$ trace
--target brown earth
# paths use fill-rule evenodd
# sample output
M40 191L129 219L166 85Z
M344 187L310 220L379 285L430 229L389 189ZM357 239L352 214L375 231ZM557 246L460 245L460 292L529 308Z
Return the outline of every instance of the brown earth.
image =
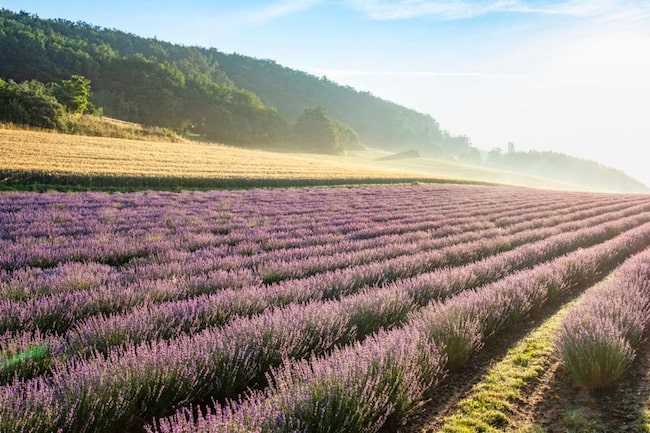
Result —
M630 368L617 383L607 388L589 392L574 385L568 373L563 367L558 356L554 354L549 361L549 368L524 394L523 398L517 403L510 421L511 426L522 427L521 432L575 433L584 432L649 433L650 429L643 427L644 411L648 409L650 397L650 332L638 350L637 356ZM510 348L552 314L550 310L544 315L533 318L527 324L492 341L466 366L459 370L451 373L426 396L426 400L404 426L387 426L381 433L434 433L441 427L443 419L455 412L457 403L467 396L473 386L481 381L491 365L498 362Z
M400 426L387 426L381 433L393 432L398 433L432 433L437 431L442 424L442 420L455 412L457 403L467 396L473 386L481 381L492 365L500 361L513 346L520 340L550 317L559 307L546 309L544 313L533 317L526 323L517 328L501 334L487 342L486 346L478 353L463 367L451 373L425 396L426 400L408 421L406 425Z
M527 398L520 406L519 418L541 427L547 432L582 431L609 432L645 432L649 430L643 426L644 414L650 395L650 343L646 340L638 350L636 359L620 381L606 388L589 392L574 385L567 371L562 366L556 355L552 361L552 366L548 373L534 386Z

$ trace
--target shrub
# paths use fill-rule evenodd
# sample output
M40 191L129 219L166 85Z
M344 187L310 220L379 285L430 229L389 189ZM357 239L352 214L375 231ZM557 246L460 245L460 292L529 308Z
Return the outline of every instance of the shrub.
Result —
M419 327L425 332L430 341L435 341L441 345L443 354L447 356L446 368L453 370L460 368L467 362L472 354L480 350L483 344L483 338L480 325L477 318L469 315L460 307L453 308L430 309L425 311L417 322Z
M559 351L566 367L577 385L587 389L593 389L603 387L616 381L623 374L634 358L634 350L621 334L620 329L610 321L604 321L599 318L585 317L577 315L572 315L563 323L558 344Z
M650 251L646 251L627 261L608 282L594 288L589 300L578 307L563 323L558 337L557 346L565 364L576 384L587 389L592 389L606 386L617 380L625 371L635 357L634 348L641 343L643 334L650 320L650 285L647 278L650 273Z

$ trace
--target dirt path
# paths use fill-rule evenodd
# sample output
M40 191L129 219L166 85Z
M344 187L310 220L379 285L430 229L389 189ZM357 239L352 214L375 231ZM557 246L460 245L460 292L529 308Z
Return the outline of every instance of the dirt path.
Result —
M409 420L406 426L387 426L381 433L393 432L398 433L435 433L442 424L443 418L456 412L457 403L467 395L473 386L481 381L489 368L503 358L509 349L531 331L542 324L545 320L558 310L559 306L546 309L544 315L535 316L525 324L516 329L500 335L490 342L465 366L458 370L451 373L426 396L426 401Z
M644 411L649 407L650 391L650 332L638 350L637 357L629 370L618 383L604 390L588 392L573 385L557 354L551 355L548 368L528 389L516 404L509 424L514 427L511 431L525 432L574 433L583 432L650 433L650 429L643 427ZM558 310L559 306L546 309L544 315L534 317L527 324L492 341L465 367L452 373L426 396L426 400L405 426L386 426L381 433L434 433L441 427L443 419L456 411L458 402L467 396L473 386L481 381L489 368L503 358L509 349Z

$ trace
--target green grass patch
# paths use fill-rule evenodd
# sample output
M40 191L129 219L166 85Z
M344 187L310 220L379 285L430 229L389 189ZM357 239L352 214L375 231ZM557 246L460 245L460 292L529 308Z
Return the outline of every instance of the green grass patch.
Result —
M597 414L582 408L575 409L569 410L564 414L563 419L564 431L567 433L580 433L584 432L597 433L607 433L607 428L601 423Z
M6 353L4 358L0 357L0 384L5 384L12 380L13 376L16 374L23 377L30 377L34 372L43 371L51 366L52 359L47 345L38 345L14 354L9 351L8 358Z
M566 314L569 307L574 305L575 301L563 306L559 311L530 333L505 355L503 359L490 368L483 380L471 389L469 395L458 403L457 412L445 418L439 431L444 433L495 432L501 432L508 428L514 428L509 419L513 406L517 400L523 396L529 384L544 373L550 362L550 356L554 350L553 336Z
M650 433L650 409L645 409L642 414L642 418L639 423L638 427L638 431L644 433ZM649 400L648 405L650 405L650 401Z
M46 346L38 346L20 353L8 359L2 360L0 362L0 369L10 367L26 360L33 359L42 358L48 354L48 350Z

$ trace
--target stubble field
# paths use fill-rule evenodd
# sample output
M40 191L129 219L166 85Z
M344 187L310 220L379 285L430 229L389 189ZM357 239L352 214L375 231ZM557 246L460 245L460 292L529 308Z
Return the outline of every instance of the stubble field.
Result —
M434 179L430 176L371 166L342 158L325 158L315 155L279 153L233 147L219 144L190 142L186 143L159 142L69 135L54 133L5 129L0 129L0 185L17 186L35 184L58 186L62 185L98 188L129 188L146 189L247 187L292 186L367 183L400 183ZM446 180L438 176L438 181Z
M188 142L176 143L118 138L94 137L15 129L4 129L0 124L0 189L37 190L107 190L188 189L319 186L372 184L439 183L486 185L515 185L558 190L594 190L588 188L543 178L431 158L416 158L394 161L382 161L390 152L370 149L350 152L343 155L330 155L281 151L268 151L209 143Z

